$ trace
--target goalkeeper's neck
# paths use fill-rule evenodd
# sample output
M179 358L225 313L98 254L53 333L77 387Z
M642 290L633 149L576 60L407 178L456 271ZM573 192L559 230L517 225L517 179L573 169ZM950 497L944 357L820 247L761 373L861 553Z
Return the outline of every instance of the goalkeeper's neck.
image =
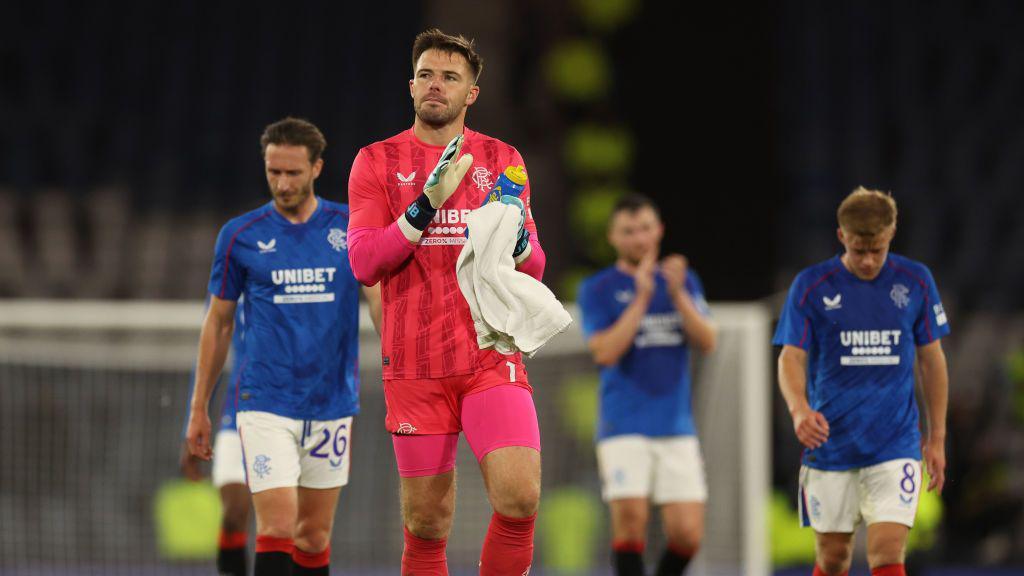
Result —
M449 123L442 126L432 126L424 122L417 117L413 127L413 131L416 138L425 144L432 146L444 147L456 136L463 133L465 128L464 113L456 119Z

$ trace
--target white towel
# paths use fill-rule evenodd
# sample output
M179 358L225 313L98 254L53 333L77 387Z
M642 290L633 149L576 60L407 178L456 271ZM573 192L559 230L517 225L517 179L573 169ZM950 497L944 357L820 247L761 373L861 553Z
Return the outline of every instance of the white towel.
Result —
M458 284L471 310L480 349L493 348L503 354L511 354L518 350L530 356L557 334L565 330L572 321L571 317L554 295L543 283L526 274L516 271L512 254L521 216L519 208L498 202L492 202L470 213L467 220L469 236L456 264Z

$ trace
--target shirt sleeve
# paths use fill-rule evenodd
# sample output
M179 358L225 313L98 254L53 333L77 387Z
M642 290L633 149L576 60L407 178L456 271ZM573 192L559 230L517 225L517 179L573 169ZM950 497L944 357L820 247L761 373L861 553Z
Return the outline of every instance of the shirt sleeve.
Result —
M942 304L933 276L927 267L923 267L923 275L922 279L925 298L914 324L915 345L922 346L928 344L949 334L950 330L947 317Z
M350 215L349 228L371 227L382 228L392 223L395 219L391 215L386 195L386 189L379 180L374 170L371 153L365 148L360 150L354 161L350 172L348 190L348 199L350 207Z
M611 326L617 318L611 311L612 307L605 303L606 297L595 284L594 280L588 280L581 283L578 293L577 301L582 318L582 329L585 340L589 340L593 336Z
M689 270L687 274L685 286L696 308L704 317L711 317L711 311L706 299L702 283L695 271Z
M227 224L221 230L216 241L208 291L212 295L224 300L237 301L244 287L245 277L245 271L236 258L236 241L239 230Z
M778 324L773 340L773 344L778 346L791 345L807 350L813 337L813 327L806 310L801 305L801 301L805 289L798 276L791 287Z
M531 233L531 238L535 238L539 240L537 226L532 214L531 203L531 182L529 178L529 172L527 171L528 178L523 191L521 192L520 197L524 205L526 213L525 228ZM525 167L525 162L517 149L513 148L513 152L511 164Z
M384 275L404 262L414 251L415 245L410 243L402 233L395 222L385 227L350 227L348 232L349 246L348 254L351 268L356 279L366 286L372 286L381 280Z

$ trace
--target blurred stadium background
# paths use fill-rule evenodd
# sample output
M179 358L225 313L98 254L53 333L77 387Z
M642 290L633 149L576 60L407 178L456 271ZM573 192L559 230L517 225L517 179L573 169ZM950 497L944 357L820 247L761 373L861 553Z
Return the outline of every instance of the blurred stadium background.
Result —
M212 541L203 530L216 525L216 498L207 487L178 480L177 460L191 365L214 238L223 221L267 201L257 140L264 125L290 113L319 124L329 140L318 194L345 202L348 171L357 149L411 125L407 85L412 38L428 25L474 37L485 60L480 102L471 109L468 125L516 145L526 159L534 189L534 210L549 259L545 282L569 301L580 278L611 261L603 230L612 202L627 189L646 193L661 203L668 227L664 250L686 253L714 301L748 303L716 308L735 320L721 352L696 368L704 447L721 500L709 512L724 528L709 539L764 533L763 552L705 549L700 572L808 574L813 552L808 533L794 530L798 446L775 386L771 348L753 338L762 312L770 322L795 271L837 252L834 209L857 184L892 191L902 209L894 250L931 265L955 330L945 343L951 371L947 489L923 506L908 568L918 574L1021 574L1024 567L1024 154L1024 4L1010 1L716 3L678 6L646 0L485 1L252 3L43 1L6 6L0 43L0 575L212 574ZM607 574L607 521L598 493L592 450L596 374L574 332L531 362L545 437L544 512L538 537L538 574ZM352 486L342 496L335 539L335 573L394 574L401 547L392 456L384 432L373 340L368 339ZM464 452L456 532L450 550L454 570L471 573L487 513L479 476ZM763 424L762 467L743 436ZM743 417L753 398L763 398L753 422ZM854 574L867 573L860 553Z

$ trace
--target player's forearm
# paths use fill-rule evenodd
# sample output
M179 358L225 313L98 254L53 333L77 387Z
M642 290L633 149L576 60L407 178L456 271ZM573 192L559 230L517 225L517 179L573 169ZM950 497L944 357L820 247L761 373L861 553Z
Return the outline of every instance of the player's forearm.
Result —
M348 234L348 246L350 265L357 280L365 286L372 286L380 281L384 275L394 270L409 258L415 248L415 244L409 242L395 222L383 228L367 227L358 227L350 228Z
M191 407L193 411L206 410L216 382L224 366L231 344L233 329L233 321L225 321L209 315L201 331L194 389L191 400Z
M649 304L650 296L637 296L614 323L607 329L594 335L588 342L594 360L598 365L609 366L618 362L631 348Z
M526 274L541 282L546 265L546 255L535 235L531 235L529 242L530 244L530 252L526 259L515 266L518 271Z
M682 328L689 342L704 354L712 352L716 346L717 340L717 328L713 322L699 311L689 295L683 289L672 295L673 304L682 317Z
M806 396L806 353L794 350L789 347L784 347L779 357L778 364L778 373L780 389L791 415L801 409L810 407Z
M920 359L920 368L929 435L929 440L944 440L946 436L946 420L948 404L948 372L944 354L939 349L938 354L934 353Z

